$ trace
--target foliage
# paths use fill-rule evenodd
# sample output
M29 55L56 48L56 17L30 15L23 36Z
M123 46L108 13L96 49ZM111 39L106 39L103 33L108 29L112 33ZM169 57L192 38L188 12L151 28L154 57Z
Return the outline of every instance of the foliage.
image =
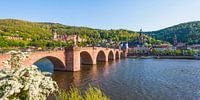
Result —
M176 55L181 55L181 50L176 50Z
M59 100L110 100L108 97L103 94L99 88L94 87L93 88L90 84L89 87L84 93L84 95L81 95L80 91L76 88L72 87L71 89L70 87L70 90L66 92L67 91L61 90L60 90L56 96L56 99Z
M183 24L176 25L171 27L156 31L148 32L146 32L147 35L159 40L161 40L169 42L173 44L173 39L176 34L177 40L179 42L185 43L190 45L191 44L199 44L200 42L200 21L196 21L196 22L183 23Z
M77 44L83 46L87 44L94 46L99 45L97 44L106 45L101 43L105 42L109 42L112 45L111 41L115 43L118 43L130 41L130 46L133 46L134 42L137 40L138 34L137 32L122 29L114 30L113 29L109 30L94 29L86 27L79 27L63 25L58 23L48 23L30 22L21 20L11 19L1 19L0 22L0 47L27 47L31 46L38 47L46 48L51 47L61 47L69 46L67 42L69 41L55 41L52 40L53 34L52 34L54 29L56 31L58 35L78 35L82 38L86 40L85 43L81 43ZM147 39L146 43L149 45L154 44L159 44L163 42L152 38L145 35L146 40ZM10 37L9 36L17 37L21 37L23 39L21 40L11 40L6 37ZM60 45L60 42L62 42L63 45Z
M94 88L90 86L92 85L89 85L89 88L85 91L84 95L84 99L87 100L109 100L109 98L103 95L103 94L100 89L94 87Z
M169 53L170 51L166 49L165 48L164 53L165 55L169 55Z
M200 54L200 48L198 51L198 54Z
M54 93L56 90L57 92L58 87L55 81L53 81L51 77L47 76L39 71L36 66L24 66L22 63L23 60L27 57L26 53L25 53L13 51L9 52L10 56L8 60L4 62L3 63L3 68L0 72L0 98L2 98L4 100L12 99L13 100L45 100L48 95Z
M80 95L80 91L76 88L72 87L74 88L69 88L71 89L67 92L63 90L60 90L56 96L56 99L59 100L82 100L82 96Z
M194 55L195 53L196 52L192 49L190 50L188 50L188 54L190 55Z
M183 50L183 53L180 49L176 50L167 50L169 49L162 50L158 50L152 49L151 52L151 54L156 55L163 55L176 56L174 55L179 56L183 55L188 56L192 56L196 53L195 52L193 49L187 50ZM200 53L200 51L197 52Z

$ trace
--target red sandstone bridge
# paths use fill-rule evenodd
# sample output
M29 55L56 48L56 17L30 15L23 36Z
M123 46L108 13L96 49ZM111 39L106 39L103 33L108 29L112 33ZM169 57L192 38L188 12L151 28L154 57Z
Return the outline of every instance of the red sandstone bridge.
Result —
M105 62L109 60L113 60L123 58L121 57L126 57L126 53L121 50L117 49L110 48L92 47L84 47L82 48L78 47L75 47L71 48L66 48L65 50L57 51L48 51L34 52L30 54L28 58L25 59L24 64L27 65L31 65L38 61L45 58L49 59L52 63L54 67L54 70L73 71L78 71L82 68L80 68L81 64L95 64L99 61L101 62ZM7 54L4 54L0 55L0 60L1 62L5 60L8 59L8 55ZM3 63L0 63L0 69L2 65L2 64Z

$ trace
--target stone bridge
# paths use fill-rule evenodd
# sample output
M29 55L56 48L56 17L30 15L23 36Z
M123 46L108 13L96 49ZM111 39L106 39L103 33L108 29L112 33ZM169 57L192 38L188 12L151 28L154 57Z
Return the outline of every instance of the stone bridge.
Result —
M82 47L84 48L77 47L73 47L71 48L65 48L65 50L57 51L48 51L34 52L30 53L29 57L25 59L24 64L30 66L28 65L32 65L38 61L39 61L42 59L46 58L49 60L50 60L54 67L54 70L73 71L78 71L82 68L80 68L81 64L95 64L98 62L105 62L111 60L119 59L123 57L126 57L126 53L121 50L117 49L110 48L92 47ZM3 55L0 55L0 60L1 62L7 59L9 55L5 54L1 54ZM0 63L0 70L2 66L2 63Z

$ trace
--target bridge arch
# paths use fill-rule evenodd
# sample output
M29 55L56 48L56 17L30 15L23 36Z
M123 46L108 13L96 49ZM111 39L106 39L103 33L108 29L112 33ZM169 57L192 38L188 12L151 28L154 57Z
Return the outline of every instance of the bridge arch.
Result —
M60 70L64 70L65 69L65 65L64 64L59 58L52 56L45 56L47 57L43 57L36 61L31 64L36 65L37 65L41 71L47 71ZM49 68L44 68L52 65L49 64L52 64L53 65L52 68L53 66L52 70ZM46 69L48 70L45 70Z
M110 50L108 54L108 60L114 60L114 54L112 50Z
M83 64L93 64L93 60L91 54L86 51L82 51L80 54L80 63Z
M123 58L123 52L121 52L120 55L121 58Z
M119 51L116 51L115 56L116 59L120 59L120 56Z
M96 60L101 62L102 61L106 61L106 55L104 51L102 50L98 52Z

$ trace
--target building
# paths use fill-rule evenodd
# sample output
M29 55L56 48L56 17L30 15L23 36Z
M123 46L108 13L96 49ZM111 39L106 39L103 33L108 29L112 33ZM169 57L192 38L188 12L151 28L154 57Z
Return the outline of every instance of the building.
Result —
M162 44L160 45L153 45L153 47L151 47L155 50L160 51L168 50L172 50L172 49L171 45L167 44Z
M182 50L186 50L187 49L187 45L184 43L179 42L178 44L177 42L176 48Z
M144 54L149 52L151 50L147 47L142 47L138 46L138 47L129 48L128 51L130 53L136 53L134 54L140 53L144 53Z
M144 46L144 41L145 43L144 39L144 35L142 33L142 29L140 29L140 33L138 38L139 44L139 46Z
M27 40L31 41L33 39L29 38L23 39L22 37L16 36L3 36L6 38L10 40Z
M18 36L5 36L7 39L12 40L23 40L23 38Z
M173 47L175 51L177 48L177 39L176 35L174 35L173 40Z
M56 31L54 29L53 32L53 37L52 37L54 41L67 41L71 40L75 42L78 42L76 41L81 42L87 41L86 40L77 35L68 35L64 34L58 35Z

